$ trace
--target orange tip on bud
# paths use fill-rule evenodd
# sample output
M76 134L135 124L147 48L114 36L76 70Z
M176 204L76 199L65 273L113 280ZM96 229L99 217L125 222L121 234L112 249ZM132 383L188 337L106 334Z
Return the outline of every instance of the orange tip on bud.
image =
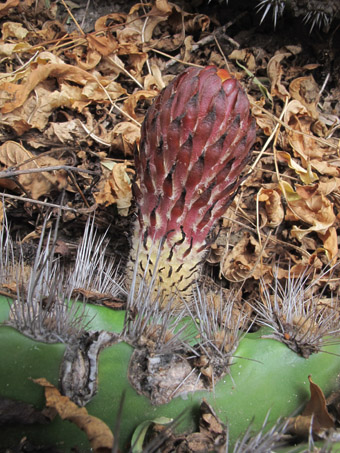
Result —
M222 81L223 82L228 79L232 78L232 77L228 71L224 69L220 69L218 70L217 70L216 74L219 76Z

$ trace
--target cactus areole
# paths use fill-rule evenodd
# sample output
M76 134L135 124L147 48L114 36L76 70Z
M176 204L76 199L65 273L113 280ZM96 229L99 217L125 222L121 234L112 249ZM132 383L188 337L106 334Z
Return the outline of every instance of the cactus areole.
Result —
M140 148L135 157L137 180L133 187L139 210L130 265L138 260L138 279L150 276L157 272L155 287L161 294L166 305L169 295L178 292L184 299L191 295L191 284L197 279L201 262L206 248L206 238L212 227L225 211L233 199L241 180L241 175L250 156L250 150L255 138L255 121L251 116L248 99L240 83L225 70L210 66L203 69L189 68L175 78L159 95L149 109L142 126Z

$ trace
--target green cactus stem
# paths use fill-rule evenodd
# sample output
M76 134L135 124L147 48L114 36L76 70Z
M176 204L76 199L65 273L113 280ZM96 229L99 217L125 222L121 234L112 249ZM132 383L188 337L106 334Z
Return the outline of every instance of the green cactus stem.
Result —
M139 424L146 420L161 416L169 418L177 418L186 409L177 430L184 432L195 429L200 405L203 398L211 404L220 419L229 426L230 445L234 444L238 437L244 433L253 417L253 430L260 429L269 410L268 428L280 417L288 416L300 409L309 400L309 384L307 378L310 374L327 395L334 387L340 367L340 344L327 346L324 352L313 354L307 359L300 357L285 345L275 340L262 338L262 334L267 332L262 330L255 333L246 335L241 341L232 362L230 375L226 375L215 386L214 391L201 391L180 395L167 404L153 406L146 397L137 393L128 380L130 362L133 351L132 347L124 341L103 349L99 356L98 392L86 406L89 413L100 418L114 431L121 396L125 391L125 399L119 435L121 450L125 451L134 431ZM31 378L45 377L57 386L59 370L65 348L65 344L54 344L48 345L31 339L21 334L10 327L0 327L0 344L2 364L0 375L1 396L33 404L38 410L43 407L43 390L32 382ZM76 446L84 453L91 450L83 433L69 422L63 422L58 418L49 425L19 426L8 427L1 433L2 445L9 448L17 445L22 437L26 436L33 443L57 446L64 452L69 452L71 447ZM100 307L92 306L89 313L99 313L91 328L107 327L107 322L116 327L111 330L119 330L122 322L122 313Z

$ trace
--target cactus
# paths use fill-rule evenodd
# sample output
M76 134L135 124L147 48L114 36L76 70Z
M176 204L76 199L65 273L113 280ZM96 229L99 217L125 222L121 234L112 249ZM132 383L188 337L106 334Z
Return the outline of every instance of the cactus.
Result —
M250 150L255 138L255 123L250 114L248 99L241 86L226 70L218 70L213 66L204 69L190 68L174 79L158 97L148 111L141 132L140 151L135 156L136 170L139 180L133 187L139 210L139 217L136 225L131 257L130 270L131 274L138 255L139 268L138 273L139 281L157 274L155 287L165 305L176 291L184 298L190 299L192 286L198 277L206 246L206 238L214 223L219 219L231 202L240 183L240 176L250 156Z
M248 317L232 298L227 302L221 297L216 304L197 282L209 230L231 201L240 183L255 135L255 125L249 113L249 105L241 86L226 72L209 67L204 69L189 69L179 76L162 92L148 112L143 128L140 155L136 155L136 166L139 179L134 188L139 209L139 216L130 264L130 286L127 309L123 312L70 300L80 285L88 284L86 292L108 290L112 293L125 291L115 272L115 266L103 258L105 249L103 238L96 239L92 225L88 222L73 271L64 276L53 255L55 235L49 234L46 241L42 235L32 271L28 277L22 271L22 263L16 264L8 226L5 220L0 235L0 284L5 285L19 277L17 300L9 303L0 298L0 313L5 323L0 329L1 368L0 373L1 396L30 403L39 408L43 407L43 391L28 378L46 377L80 406L85 405L89 413L102 419L113 431L120 416L119 446L125 452L135 429L156 417L178 418L176 428L180 433L194 429L203 397L211 405L222 422L228 424L229 442L238 452L259 443L249 438L249 423L254 418L253 429L262 431L265 419L267 429L274 429L277 418L292 415L308 398L308 374L328 393L334 388L340 367L340 333L335 317L320 314L318 304L308 302L304 287L307 282L305 274L287 289L279 285L277 275L271 288L263 283L264 302L259 301L256 307L264 326L254 333L246 333ZM39 425L10 427L0 438L6 449L16 447L25 435L34 443L55 447L66 453L75 445L84 453L90 450L90 445L79 428L57 419L42 429ZM300 311L289 296L291 291L305 303ZM118 415L123 392L125 399L122 416ZM307 321L313 321L312 330L304 335ZM265 448L272 448L268 439L264 435ZM319 318L327 320L318 331ZM226 448L225 439L221 438L221 447ZM245 433L243 440L236 440Z
M303 23L310 27L310 34L313 30L318 28L328 32L331 26L332 22L340 17L340 8L338 0L258 0L255 8L256 12L261 13L260 24L271 14L273 26L275 28L285 12L289 11L291 15L297 18L301 18ZM216 0L221 4L229 3L224 0Z

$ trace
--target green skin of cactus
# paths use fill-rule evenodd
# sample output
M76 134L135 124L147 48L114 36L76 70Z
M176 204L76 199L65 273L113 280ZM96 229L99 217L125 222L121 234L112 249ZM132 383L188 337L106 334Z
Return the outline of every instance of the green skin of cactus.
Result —
M121 397L125 391L125 400L120 423L119 440L121 450L126 451L134 431L141 423L159 417L176 418L185 410L177 431L186 432L197 428L199 406L203 399L210 403L221 421L228 424L231 445L243 434L253 419L253 431L259 430L269 410L268 430L279 417L289 416L301 409L310 397L308 375L328 394L335 388L340 366L340 344L322 347L326 351L313 354L307 359L300 357L278 341L261 337L262 331L253 334L248 334L241 340L231 367L231 376L227 374L216 385L214 391L199 391L176 397L170 403L158 406L152 405L146 397L138 394L132 387L128 378L129 363L133 348L124 342L116 344L101 351L99 358L98 392L86 406L88 412L104 421L114 431ZM32 404L38 409L44 408L44 390L31 379L44 377L58 387L59 369L65 349L65 344L45 344L26 337L10 327L0 327L0 343L1 353L0 382L1 396ZM9 448L16 446L25 435L33 443L57 446L62 452L69 452L71 447L76 446L84 453L91 450L85 435L74 425L57 417L50 425L8 426L0 432L0 446ZM124 323L124 312L116 312L104 307L88 306L89 317L96 316L89 327L94 330L107 330L120 332ZM0 297L0 320L8 319L8 300Z
M250 150L255 138L255 122L251 116L247 97L239 82L232 78L228 72L211 66L202 69L189 68L173 80L160 94L149 109L142 126L140 148L135 155L137 182L133 187L139 211L139 218L136 225L129 268L132 276L135 262L139 263L136 285L143 279L151 278L157 272L155 290L163 296L165 305L171 293L177 292L184 298L190 299L192 284L197 281L206 246L206 238L214 224L224 213L234 197L241 180L241 175L250 157Z

